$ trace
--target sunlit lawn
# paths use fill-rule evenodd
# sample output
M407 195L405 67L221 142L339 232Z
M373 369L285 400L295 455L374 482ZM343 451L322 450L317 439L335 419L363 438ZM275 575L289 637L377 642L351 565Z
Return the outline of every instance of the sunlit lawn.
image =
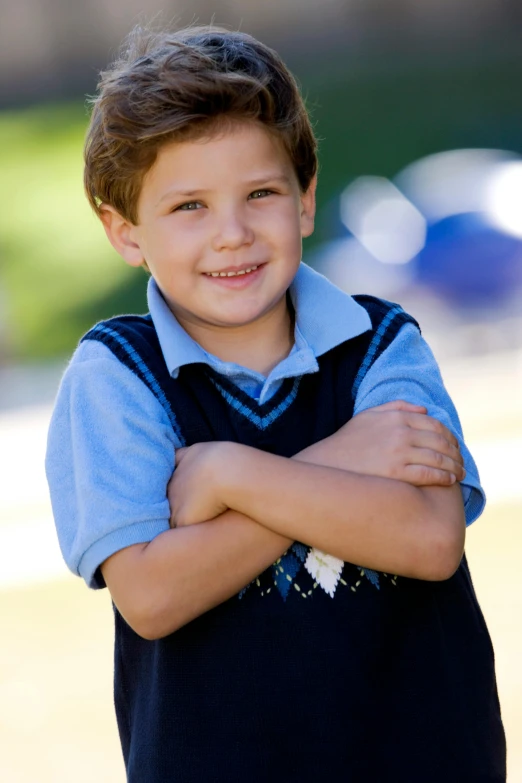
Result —
M522 668L520 664L522 657L522 573L520 569L520 554L522 550L522 503L491 508L469 533L467 550L474 583L493 641L496 656L497 674L502 711L508 739L508 779L514 783L522 780ZM471 648L468 655L474 655Z
M107 594L90 594L79 581L72 579L37 587L0 593L0 615L3 629L0 650L0 780L15 783L87 783L94 780L110 783L123 783L124 777L111 698L111 629L112 613Z

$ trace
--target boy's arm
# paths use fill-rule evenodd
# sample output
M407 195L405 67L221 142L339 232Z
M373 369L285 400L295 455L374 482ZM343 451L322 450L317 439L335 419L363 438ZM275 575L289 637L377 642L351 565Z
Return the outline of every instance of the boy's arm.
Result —
M149 544L132 546L119 551L103 563L102 572L115 604L130 625L144 638L153 639L167 635L232 596L275 561L296 538L347 560L388 572L428 579L446 579L456 568L461 557L464 532L462 501L458 489L429 488L435 493L431 498L420 496L423 491L400 482L355 476L353 482L344 481L349 474L333 469L295 463L296 473L286 469L294 461L276 457L273 466L262 466L261 492L283 490L283 501L275 505L262 499L251 507L264 524L259 524L243 514L229 510L216 519L167 531L154 538ZM339 497L345 499L350 490L357 491L357 499L350 503L352 513L338 513L329 520L326 534L317 526L317 519L324 520ZM329 491L331 504L325 512L325 503L307 503L318 493L304 493L311 478L314 482L323 470L321 488ZM396 512L391 519L387 513L391 504L398 508L400 502L409 514L402 517ZM287 538L267 528L267 523L288 530ZM368 509L364 494L367 488L373 493L372 513ZM447 516L448 523L441 532L436 521ZM284 486L286 479L293 483L290 488ZM283 471L281 462L288 463Z
M447 427L457 439L466 470L466 476L461 482L461 490L465 506L466 524L470 525L479 517L485 507L485 496L480 481L478 470L464 440L462 429L456 409L444 385L440 370L431 350L415 325L405 324L392 343L376 361L366 375L359 388L355 402L354 415L358 414L393 399L401 399L424 406L429 416L435 418Z
M456 568L461 557L464 538L464 521L471 523L482 510L484 499L475 465L463 442L458 417L444 386L433 354L414 326L406 325L393 342L368 372L357 394L355 413L393 398L401 398L425 405L429 414L444 422L459 438L468 470L462 485L462 497L456 489L438 487L421 489L368 476L358 477L311 466L302 469L292 462L244 448L228 445L227 471L219 473L223 454L216 463L217 489L207 497L211 509L217 498L224 504L240 510L280 533L303 541L345 559L382 570L427 578L444 578ZM202 511L206 490L197 494L189 492L192 454L187 462L186 457L173 480L181 489L173 494L181 522L209 518ZM462 499L467 503L465 520ZM201 470L196 460L195 475ZM346 536L346 524L352 534Z
M135 630L146 638L157 638L169 633L235 594L272 563L288 548L292 541L273 532L235 511L227 511L216 519L163 533L148 544L127 548L116 553L102 564L103 575L118 608ZM418 413L418 408L395 402L376 411L369 411L354 419L335 434L301 452L299 458L347 468L357 465L386 472L413 469L415 461L411 455L411 443L420 443L425 462L433 462L434 468L423 466L417 480L449 483L448 472L441 469L440 463L456 472L460 470L460 455L455 453L453 436L434 420ZM384 433L388 441L381 447L378 464L375 459L375 448ZM172 479L169 495L173 504L176 494ZM435 448L428 459L429 444ZM349 443L355 444L356 449L349 449ZM205 479L200 475L197 486Z
M239 513L229 510L216 519L178 529L171 529L155 537L150 543L131 546L117 552L105 561L101 567L104 579L120 612L135 631L146 639L162 638L236 594L282 555L293 542Z
M61 382L49 428L46 458L46 469L55 523L62 554L70 570L83 578L91 588L105 587L99 569L100 564L115 552L136 544L145 544L169 528L170 509L165 490L172 473L176 449L180 444L165 410L145 384L101 343L89 340L82 342L74 354Z
M166 413L149 389L100 342L83 341L72 359L61 384L49 432L46 466L56 526L64 558L72 571L83 577L92 588L106 585L99 565L111 561L103 570L117 604L132 625L134 615L140 619L149 594L154 608L142 632L149 633L157 615L159 635L175 629L171 622L166 632L165 618L171 613L179 626L241 589L287 548L289 541L230 511L209 527L209 547L199 540L204 531L169 531L170 508L165 490L173 471L174 455L180 445ZM403 428L395 413L379 417L370 411L352 420L350 437L341 432L306 451L320 462L327 459L337 466L363 465L361 443L371 446L368 463L374 463L375 446L383 431L387 432L388 466L385 457L386 448L380 450L377 470L388 470L396 463L403 432L407 435L413 430ZM427 427L432 420L418 414L416 426ZM399 441L386 426L386 422L399 432ZM142 549L148 557L135 559ZM158 553L158 566L153 562ZM174 550L179 546L180 557Z
M257 530L254 538L248 535L239 549L229 545L224 526L230 521L257 529L257 524L230 511L212 524L212 529L223 531L223 546L201 547L197 536L168 530L169 510L164 488L171 477L174 451L178 448L171 425L161 406L147 388L101 344L88 342L82 343L64 378L51 425L47 458L47 468L57 528L64 556L70 568L96 588L105 584L98 576L99 565L105 562L104 573L112 572L108 584L122 612L131 622L134 615L139 616L149 590L154 605L143 629L144 636L152 631L161 636L235 593L274 560L290 543L265 529ZM325 442L317 444L319 463L327 457L335 465L346 455L338 432L335 437L336 448L325 448ZM150 556L158 552L158 547L150 544L157 537L159 545L169 535L169 549L162 548L162 568L156 568ZM267 545L267 558L248 565L252 550ZM240 568L241 581L229 573L231 568ZM234 540L240 544L239 531L229 526ZM135 559L135 552L147 550L147 558ZM176 558L173 550L179 543L183 557ZM127 589L131 598L136 595L136 612L132 600L124 598ZM357 416L352 422L352 431L357 419L360 427L364 417ZM182 613L177 612L176 602L182 602ZM358 445L356 457L361 462L362 453ZM388 399L397 397L391 388ZM243 577L243 564L249 576ZM227 558L234 554L234 564ZM171 612L175 621L167 620ZM369 442L364 436L359 442Z
M196 444L182 453L173 480L173 517L178 525L195 524L198 520L213 518L229 507L240 512L281 535L319 549L343 560L381 571L419 579L438 580L450 578L462 558L466 521L459 487L416 487L401 481L360 474L286 458L234 443Z

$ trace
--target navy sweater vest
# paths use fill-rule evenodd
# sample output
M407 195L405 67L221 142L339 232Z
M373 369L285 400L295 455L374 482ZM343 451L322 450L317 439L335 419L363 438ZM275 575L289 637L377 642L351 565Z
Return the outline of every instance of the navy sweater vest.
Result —
M278 561L238 594L160 641L147 641L138 636L115 609L115 698L117 718L129 783L309 783L395 780L399 783L498 783L505 780L505 743L496 688L492 647L465 559L451 580L433 583L380 574L349 563L332 576L329 592L317 583L314 568L327 567L329 562L310 564L310 549L298 541ZM97 325L83 339L99 339L149 387L163 405L183 445L212 440L232 440L288 457L334 432L352 417L355 397L365 373L406 322L416 323L397 306L371 297L355 297L369 311L373 329L320 356L318 373L285 380L276 395L262 406L204 364L183 366L176 381L169 376L150 316L123 316Z

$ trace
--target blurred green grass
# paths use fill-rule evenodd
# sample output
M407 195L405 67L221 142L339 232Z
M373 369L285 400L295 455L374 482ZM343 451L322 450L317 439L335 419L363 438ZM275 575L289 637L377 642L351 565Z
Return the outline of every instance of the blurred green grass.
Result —
M0 216L0 283L3 287L9 322L14 327L9 331L7 353L23 358L42 358L68 352L76 338L97 318L91 306L98 302L103 310L103 302L132 288L132 271L127 269L109 245L99 221L90 210L82 190L82 147L87 117L82 105L40 107L1 115L0 125L0 168L5 197ZM146 309L143 294L135 304L140 310Z

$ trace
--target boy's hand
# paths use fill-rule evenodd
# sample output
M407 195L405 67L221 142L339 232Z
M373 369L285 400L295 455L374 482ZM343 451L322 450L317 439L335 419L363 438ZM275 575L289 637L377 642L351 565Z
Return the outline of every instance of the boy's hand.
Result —
M220 483L218 478L219 470L223 468L224 448L235 445L216 442L194 444L191 447L176 449L176 468L168 485L167 494L171 510L170 527L182 527L213 519L227 510L219 495Z
M464 478L465 473L457 439L441 422L427 415L426 409L403 401L395 401L365 411L355 416L334 434L298 454L295 458L299 460L359 473L404 481L415 486L448 486Z
M457 439L441 422L427 415L425 408L402 401L395 401L365 411L355 416L335 433L295 455L294 459L315 464L363 474L398 480L417 486L449 486L464 478L465 473ZM168 485L167 493L171 510L170 527L180 527L200 523L218 516L228 509L221 496L224 466L232 469L234 443L210 442L176 450L176 469Z

